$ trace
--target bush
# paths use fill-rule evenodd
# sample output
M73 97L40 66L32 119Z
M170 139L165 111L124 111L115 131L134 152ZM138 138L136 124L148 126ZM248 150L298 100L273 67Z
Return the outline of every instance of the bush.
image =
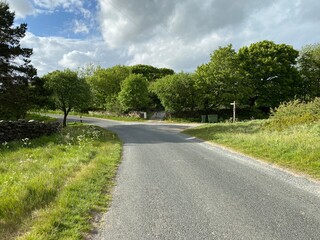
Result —
M271 111L271 115L270 119L266 122L265 127L272 130L282 130L291 126L300 124L309 123L315 122L320 120L320 98L315 98L313 101L306 103L299 100L294 100L286 103L282 103L279 107Z

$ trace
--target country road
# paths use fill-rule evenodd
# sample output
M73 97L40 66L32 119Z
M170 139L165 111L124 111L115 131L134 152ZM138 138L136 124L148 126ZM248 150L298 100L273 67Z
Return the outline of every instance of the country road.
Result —
M180 133L180 131L188 126L160 123L125 123L88 118L83 118L84 121L106 128L117 133L124 143L123 159L117 177L117 185L114 190L112 204L92 238L97 240L108 239L117 240L170 239L174 240L187 239L194 240L207 239L288 239L293 240L320 239L320 184L286 172L271 166L208 144Z

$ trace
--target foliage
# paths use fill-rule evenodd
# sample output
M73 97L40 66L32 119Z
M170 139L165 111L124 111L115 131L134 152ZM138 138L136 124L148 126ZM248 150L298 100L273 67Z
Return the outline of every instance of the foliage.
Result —
M183 73L177 73L179 74L169 75L162 78L153 83L151 87L151 91L155 92L167 112L174 113L184 111L194 111L195 107L195 82L193 74Z
M204 140L219 144L262 160L298 172L306 174L316 179L320 179L320 129L320 122L298 125L285 129L281 132L276 131L264 130L261 126L265 124L265 120L255 120L246 122L228 123L208 124L192 129L184 131L184 133L195 136Z
M300 56L298 60L298 67L303 81L303 85L302 90L303 99L308 100L313 99L316 97L320 97L320 43L317 43L319 44L305 46L300 53Z
M121 89L121 83L125 78L129 76L130 72L129 67L123 66L118 65L111 68L104 69L98 68L93 72L92 76L86 78L87 83L88 82L93 93L93 107L96 109L104 109L116 112L120 110L120 105L118 101L117 97Z
M150 85L158 79L160 79L165 76L172 75L174 74L174 70L166 68L158 68L148 65L139 64L130 67L132 75L133 74L142 74L149 81ZM162 109L163 107L160 102L159 98L157 96L153 91L149 91L149 104L148 108L154 110Z
M113 185L113 181L117 166L119 162L121 153L121 144L114 134L98 127L90 126L73 126L63 129L62 133L33 140L25 140L8 143L0 147L0 182L1 186L0 211L0 239L12 239L19 234L19 239L82 239L83 233L90 229L90 221L93 212L105 209L110 199L110 190Z
M76 72L67 69L63 71L59 71L59 70L49 73L43 77L45 81L45 87L51 91L52 91L53 100L57 107L64 112L63 126L66 127L66 118L70 111L74 109L79 110L86 108L90 105L91 96L90 87L83 78L79 78Z
M240 102L246 96L248 91L243 72L240 68L237 54L230 44L226 47L220 47L211 54L211 58L209 63L199 66L196 71L196 88L198 92L198 103L199 109L206 111L221 106L229 106L231 102L235 101Z
M293 49L293 47L285 44L275 44L273 41L263 41L251 44L249 47L245 46L240 49L238 54L241 66L247 72L246 76L248 79L248 85L251 90L248 100L249 106L255 106L276 107L282 102L290 100L294 98L294 96L298 94L301 87L301 82L296 67L295 69L296 60L299 54L297 50Z
M148 65L139 64L137 65L131 66L131 73L134 74L141 74L145 77L146 77L148 81L154 81L167 75L173 75L174 73L175 72L171 69L165 68L158 68Z
M25 114L30 106L30 96L28 86L30 82L36 74L36 70L30 63L30 57L32 54L32 49L26 48L22 48L20 45L20 41L25 35L27 28L27 24L21 24L17 26L14 26L14 22L15 14L9 10L8 3L0 1L0 13L1 17L0 22L0 118L5 119L15 119L22 118Z
M142 110L146 108L149 102L148 87L148 82L146 78L142 75L140 74L131 74L122 82L121 86L121 90L119 94L118 99L124 111L137 110Z
M320 120L320 98L316 98L315 100L307 103L303 102L299 100L295 100L285 103L279 104L281 105L273 110L269 120L265 123L265 128L269 129L278 130L282 130L289 127L300 124L312 123Z
M29 90L32 96L31 98L32 100L32 108L35 109L42 109L44 108L53 109L55 106L54 102L51 101L52 93L52 91L44 87L45 83L45 82L43 78L35 77L32 82Z

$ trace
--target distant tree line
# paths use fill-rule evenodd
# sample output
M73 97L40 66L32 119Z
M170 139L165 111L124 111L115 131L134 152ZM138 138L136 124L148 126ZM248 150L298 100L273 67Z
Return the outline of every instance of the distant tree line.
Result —
M185 114L191 116L215 112L230 108L230 103L236 100L238 108L252 110L252 112L267 112L281 103L295 99L310 101L316 97L320 97L320 44L304 46L300 52L289 45L276 43L266 40L242 47L237 51L230 45L216 49L211 53L209 62L201 65L192 73L175 73L172 69L155 67L148 65L123 66L119 65L108 68L90 65L77 71L73 71L68 69L53 71L40 78L36 76L36 70L30 63L31 49L21 48L20 41L24 36L27 28L26 24L14 26L14 13L9 10L8 4L0 1L0 13L2 17L0 23L0 119L13 119L22 118L29 109L36 108L61 109L66 117L71 110L85 111L90 110L103 110L118 113L125 113L131 111L157 111L162 109L172 114L180 115Z

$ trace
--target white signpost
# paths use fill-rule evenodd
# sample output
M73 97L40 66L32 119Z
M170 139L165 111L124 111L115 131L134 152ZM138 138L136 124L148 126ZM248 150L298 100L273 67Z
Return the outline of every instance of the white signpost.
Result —
M232 104L231 102L230 105L233 105L233 121L231 122L235 123L235 119L236 109L236 103L235 100Z

